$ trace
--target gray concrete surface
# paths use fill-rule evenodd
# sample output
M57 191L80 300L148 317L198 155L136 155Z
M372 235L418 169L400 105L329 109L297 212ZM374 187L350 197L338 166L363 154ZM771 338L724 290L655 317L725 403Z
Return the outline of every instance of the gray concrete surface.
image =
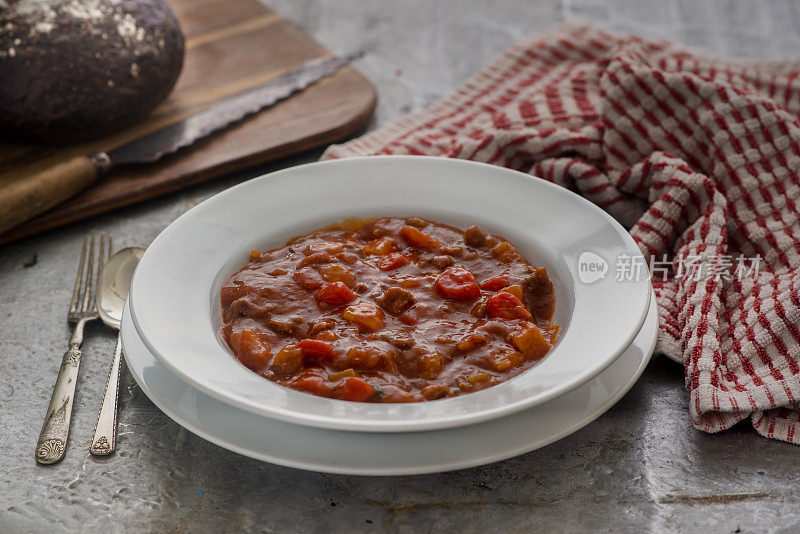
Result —
M231 177L0 248L0 532L102 531L106 532L435 531L555 531L800 532L800 448L758 437L747 424L719 435L704 435L689 425L681 368L659 357L631 392L603 417L568 438L527 455L488 466L444 474L413 477L370 478L316 474L264 464L227 451L193 436L160 412L126 376L122 383L119 452L106 460L88 456L87 449L114 341L113 334L99 326L89 327L67 459L52 467L36 466L32 452L68 333L64 317L81 239L87 232L101 229L113 234L117 246L148 244L172 220L199 201L247 177L319 157L319 151ZM375 52L358 65L379 89L380 103L371 127L383 125L446 94L512 42L574 19L590 19L616 30L634 31L729 55L775 58L800 54L800 21L797 4L785 2L647 0L639 2L573 0L453 1L274 0L272 4L332 48L343 51L369 40L375 43ZM23 266L36 255L36 266Z

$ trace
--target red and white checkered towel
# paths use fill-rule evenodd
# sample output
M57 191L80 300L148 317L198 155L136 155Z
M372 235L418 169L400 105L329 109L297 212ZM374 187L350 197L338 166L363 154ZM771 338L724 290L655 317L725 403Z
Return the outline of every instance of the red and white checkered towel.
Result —
M377 154L416 154L472 159L512 168L547 179L579 193L605 209L628 228L648 259L669 259L673 265L665 280L654 276L661 322L657 351L685 364L692 424L702 430L716 433L750 416L755 429L763 435L800 444L800 234L800 79L800 62L746 62L709 57L666 42L612 34L590 26L569 25L541 37L514 45L450 96L431 107L346 144L330 147L324 158ZM749 263L749 276L724 276L726 261L761 257L761 265ZM687 276L681 265L693 258L710 269Z

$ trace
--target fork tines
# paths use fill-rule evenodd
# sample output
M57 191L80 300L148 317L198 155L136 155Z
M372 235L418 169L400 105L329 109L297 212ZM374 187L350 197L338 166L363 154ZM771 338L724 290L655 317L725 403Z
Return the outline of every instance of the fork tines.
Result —
M76 277L68 314L68 320L73 321L80 319L80 315L93 312L95 308L95 296L97 277L103 265L110 258L112 245L110 237L102 231L98 237L92 235L85 238L82 247L78 271ZM97 254L94 253L97 248Z

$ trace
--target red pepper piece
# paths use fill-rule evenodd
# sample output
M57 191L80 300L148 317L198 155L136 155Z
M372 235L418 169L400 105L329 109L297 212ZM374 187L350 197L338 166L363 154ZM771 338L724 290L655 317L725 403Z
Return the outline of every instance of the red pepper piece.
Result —
M296 345L302 352L304 356L309 357L318 361L323 360L329 360L333 358L334 354L333 348L327 343L322 341L310 339L306 339L298 342Z
M502 291L489 297L486 302L486 309L489 316L493 318L508 319L529 319L531 315L530 311L525 308L521 300L510 293Z
M410 258L404 254L398 253L390 253L377 260L376 264L379 269L383 271L389 271L404 266L410 262Z
M348 377L343 380L341 384L337 386L334 392L335 397L342 400L354 401L358 401L362 402L370 399L375 393L375 389L362 379L354 377Z
M509 275L505 274L501 274L487 280L480 284L481 289L495 292L500 290L511 285L511 280Z
M296 390L324 397L328 397L332 396L333 388L332 384L326 379L316 375L307 374L305 375L301 375L285 383L286 386Z
M341 281L324 284L315 294L315 298L320 301L335 306L342 306L356 299L356 295Z

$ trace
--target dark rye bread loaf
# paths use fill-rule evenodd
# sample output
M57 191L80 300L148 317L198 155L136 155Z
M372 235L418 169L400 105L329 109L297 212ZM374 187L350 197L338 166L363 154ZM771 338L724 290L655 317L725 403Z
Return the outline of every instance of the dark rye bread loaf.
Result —
M117 131L138 121L167 96L179 75L183 62L184 40L176 17L163 0L0 0L0 136L13 141L75 141L99 137Z

